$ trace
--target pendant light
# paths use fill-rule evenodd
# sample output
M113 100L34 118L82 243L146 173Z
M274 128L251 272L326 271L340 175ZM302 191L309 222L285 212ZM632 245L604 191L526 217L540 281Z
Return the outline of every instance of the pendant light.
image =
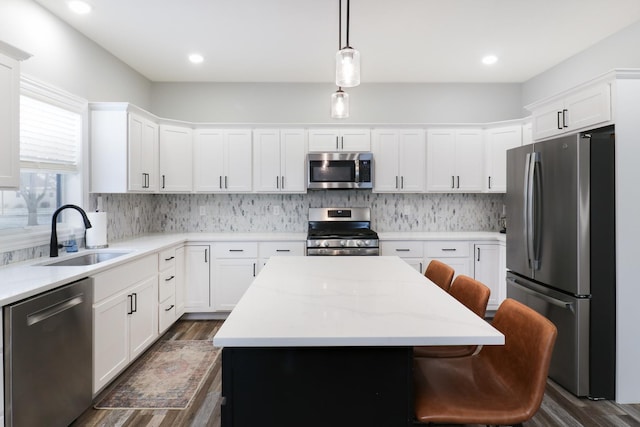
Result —
M347 0L346 17L346 43L344 47L340 48L336 55L336 85L340 87L354 87L360 85L360 52L350 46L349 41L350 2L350 0ZM340 14L341 16L342 8L342 0L339 1ZM339 30L341 34L342 20L340 16L340 25Z
M336 119L349 118L349 97L348 93L344 92L340 86L338 90L331 95L331 117Z

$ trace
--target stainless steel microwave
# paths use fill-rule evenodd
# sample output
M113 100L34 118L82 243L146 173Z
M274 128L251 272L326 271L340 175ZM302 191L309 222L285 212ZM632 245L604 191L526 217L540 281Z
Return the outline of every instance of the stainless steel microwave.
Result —
M373 165L373 155L369 152L352 153L336 152L328 153L308 153L308 189L372 189Z

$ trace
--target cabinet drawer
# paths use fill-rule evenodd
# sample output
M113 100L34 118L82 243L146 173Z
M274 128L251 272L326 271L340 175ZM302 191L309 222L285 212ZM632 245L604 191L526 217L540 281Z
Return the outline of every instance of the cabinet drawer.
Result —
M470 257L470 244L466 241L431 241L426 243L427 257L432 258L461 257Z
M258 246L256 242L226 242L224 243L216 243L213 250L215 258L257 258Z
M163 251L159 253L159 270L161 271L167 268L175 266L175 248L171 248Z
M125 289L130 286L151 276L156 276L158 269L158 256L154 254L122 265L114 267L106 271L94 275L94 303L100 301Z
M159 322L158 325L158 329L160 333L164 332L168 327L172 325L176 319L176 313L175 298L176 297L172 296L158 306L158 318Z
M268 258L272 256L304 256L305 250L305 242L261 242L259 245L260 258Z
M417 241L384 241L380 243L381 251L381 255L386 256L398 256L404 258L414 258L423 256L423 242Z
M175 268L171 267L161 272L159 276L159 301L161 302L165 300L166 298L175 294L175 284L176 280L175 273Z

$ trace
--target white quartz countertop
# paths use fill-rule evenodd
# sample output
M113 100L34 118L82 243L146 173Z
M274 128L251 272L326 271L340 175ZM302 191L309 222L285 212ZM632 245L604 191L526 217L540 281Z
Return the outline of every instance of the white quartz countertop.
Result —
M504 345L504 336L398 257L376 257L275 257L270 260L248 289L214 338L213 345L232 347L328 346L394 346L471 344L486 345Z
M382 241L401 240L405 241L416 240L422 241L433 240L463 240L476 241L489 240L501 242L506 242L506 235L502 233L496 232L468 231L466 232L378 232L379 239Z
M89 266L65 267L50 267L39 265L54 260L46 257L8 265L0 268L0 307L83 278L160 250L188 242L223 242L246 241L306 241L306 232L288 233L267 232L261 233L230 233L162 233L146 235L126 240L109 243L109 248L99 251L124 251L128 254L110 260ZM391 233L384 232L378 233L381 240L493 240L504 241L504 234L493 232L406 232ZM75 255L61 252L59 260Z

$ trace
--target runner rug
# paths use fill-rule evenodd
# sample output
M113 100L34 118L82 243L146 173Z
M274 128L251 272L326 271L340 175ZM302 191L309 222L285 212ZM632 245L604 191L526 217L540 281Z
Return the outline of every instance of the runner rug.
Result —
M187 407L207 377L220 350L214 347L210 340L171 340L158 342L118 379L114 388L105 394L103 398L93 406L98 409L183 409Z

